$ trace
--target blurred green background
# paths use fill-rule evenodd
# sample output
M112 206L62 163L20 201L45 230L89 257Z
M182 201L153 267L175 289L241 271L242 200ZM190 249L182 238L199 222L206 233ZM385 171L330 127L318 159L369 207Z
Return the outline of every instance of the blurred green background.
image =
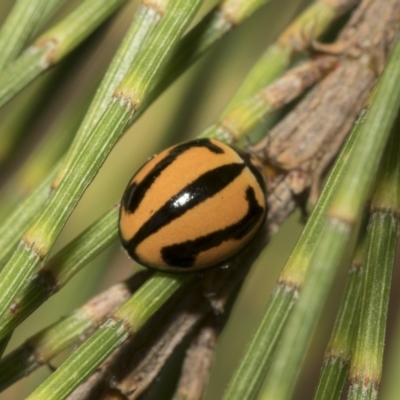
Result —
M173 85L120 140L73 214L58 241L55 251L66 244L119 200L130 177L151 155L174 143L194 137L215 121L246 74L263 51L300 10L309 3L290 0L272 0L229 35ZM55 78L60 80L58 92L51 94L51 100L46 108L40 112L27 128L11 157L2 164L0 177L2 184L13 174L66 107L75 103L84 103L106 69L129 24L138 5L138 1L131 1L72 55L54 69ZM206 396L207 400L219 399L251 335L260 319L278 275L301 231L302 227L297 213L286 221L254 266L243 287L228 323L221 336ZM131 274L134 266L116 243L111 249L95 259L62 290L23 323L13 336L7 351L22 343L26 338L70 312L98 292ZM307 399L312 397L322 358L342 292L346 271L345 265L336 281L300 377L295 399ZM381 399L394 399L392 392L398 384L395 373L400 357L399 295L400 275L395 267L389 320L388 341ZM22 399L50 374L50 369L45 366L0 394L0 400ZM2 0L0 7L0 20L3 21L12 5L12 0ZM206 1L198 18L210 9L215 2ZM31 93L27 90L8 106L12 107ZM74 5L72 1L52 20L57 19ZM63 354L51 363L56 367L68 354ZM64 78L57 71L67 71L71 66L74 70ZM0 113L2 121L7 111Z

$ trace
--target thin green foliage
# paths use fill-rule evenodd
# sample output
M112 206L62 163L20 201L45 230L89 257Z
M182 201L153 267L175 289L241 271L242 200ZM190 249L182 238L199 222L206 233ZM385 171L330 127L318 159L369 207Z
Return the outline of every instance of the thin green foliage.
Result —
M145 283L106 323L102 325L96 333L89 339L31 395L27 399L52 399L57 400L64 399L100 365L112 351L119 347L131 334L135 333L158 308L179 288L180 284L186 277L181 275L177 277L162 273L156 273L151 280Z
M75 137L74 145L67 154L74 155L84 141L86 133L92 129L104 110L115 88L133 61L143 44L147 39L159 18L157 14L147 7L140 7L111 65L98 89L89 109ZM4 263L11 254L24 232L29 226L39 210L48 199L52 191L50 184L57 185L58 178L69 163L61 160L56 166L39 179L44 181L22 201L14 210L8 209L9 215L0 226L0 245L3 250L0 257L0 264ZM57 146L61 144L59 129L64 130L72 121L72 116L67 115L68 123L66 124L64 118L59 119L54 129L49 135L56 136ZM26 164L24 168L30 175L32 172L32 165L37 166L36 160L39 156L41 164L43 159L39 149L37 154L32 154L32 160ZM54 154L55 149L53 147L50 154ZM46 151L46 159L50 153Z
M182 36L202 0L160 0L156 5L143 2L93 101L66 157L52 145L49 159L39 156L47 167L34 174L36 184L45 176L44 169L51 171L43 181L0 225L0 267L4 264L22 236L16 251L0 273L0 355L4 351L13 330L47 299L59 290L97 254L111 244L117 236L117 209L113 209L52 257L48 257L58 236L76 205L120 137L143 113L155 99L201 55L263 4L267 0L224 0L208 13L187 35ZM371 108L361 115L327 182L325 190L280 277L264 317L224 395L225 400L255 398L275 354L276 358L259 399L289 399L314 327L349 238L355 231L374 178L387 136L400 103L400 95L393 88L399 80L400 47L398 38L395 50L371 100ZM140 329L186 281L188 277L156 273L129 299L129 289L105 312L86 305L35 335L0 362L0 388L4 388L51 359L72 344L78 343L98 329L64 364L31 395L29 399L65 399L115 350ZM381 182L372 211L367 262L370 274L365 277L360 332L367 332L366 338L358 340L352 366L350 399L375 399L380 380L389 285L398 227L397 205L387 205L387 192L396 191L394 181L398 173ZM244 136L274 110L283 106L306 90L292 91L282 104L268 103L268 85L288 67L305 43L321 35L336 19L356 3L321 0L312 5L291 24L261 58L232 99L219 122L202 134L231 143ZM5 102L53 63L58 62L125 1L103 2L86 0L62 21L43 35L33 46L38 51L25 53L13 63L15 56L38 29L59 0L50 0L39 16L33 15L25 30L15 40L4 64L9 64L0 82L0 104ZM359 274L351 272L341 309L328 348L320 383L314 399L338 399L342 390L352 352L359 290ZM395 162L396 155L395 150L379 176L383 176ZM30 170L40 165L35 158L24 166ZM50 168L58 158L62 160Z
M55 176L55 170L53 173L48 175L33 191L18 204L0 226L0 245L2 249L0 257L0 265L3 266L4 264L11 255L19 241L22 232L31 224L33 216L35 216L40 208L45 203L48 198L48 189Z
M115 55L93 99L82 123L68 152L67 157L62 167L58 172L55 186L69 168L71 163L84 143L88 134L96 124L107 107L114 91L133 63L139 52L143 47L160 20L160 11L154 10L154 8L145 4L141 4L135 15L134 19Z
M275 362L268 376L259 398L279 400L289 398L294 388L296 378L313 330L330 286L357 219L361 212L372 183L392 125L400 105L400 91L392 90L400 80L400 40L397 38L392 54L383 73L378 82L370 109L359 119L353 132L359 130L351 158L326 215L322 232L314 251L305 283L298 303L289 320L281 341ZM351 187L352 191L347 190Z
M13 329L50 297L60 290L77 272L97 255L111 244L117 237L117 219L118 211L114 208L95 223L83 232L56 254L40 269L35 277L23 288L13 303L17 305L16 312L8 314L3 318L0 328L0 335Z
M256 332L248 346L246 352L229 385L224 395L224 399L251 399L256 395L263 381L265 374L271 363L278 341L292 308L298 297L297 286L292 282L302 283L307 272L315 241L321 233L325 214L347 165L354 145L355 135L352 135L344 147L327 182L319 200L304 229L292 253L281 274L272 296L270 303ZM281 284L287 280L291 285Z
M49 285L45 282L51 281L58 290L81 268L102 249L106 247L117 235L116 225L117 211L112 209L111 211L72 242L64 249L41 268L33 282L28 284L26 289L15 301L18 305L18 312L7 316L3 320L0 335L2 334L2 329L8 331L17 325L46 299L54 293L54 289L48 289ZM256 114L259 122L263 116ZM240 124L240 120L238 120L238 127Z
M257 91L273 82L290 64L299 52L301 46L307 46L310 41L317 39L328 30L336 19L348 11L349 7L353 7L350 1L339 7L333 2L325 0L319 0L309 6L282 32L274 43L270 46L267 49L245 78L240 87L228 104L223 112L223 116L231 112L244 99L255 95Z
M162 77L157 83L145 102L135 116L134 121L168 85L181 74L199 57L227 33L231 30L232 26L225 22L224 14L220 12L220 7L213 10L180 41L162 73ZM125 71L129 68L129 64L133 62L134 57L147 38L146 32L151 33L156 16L148 7L140 8L138 13L150 13L147 18L143 15L136 17L114 61L111 66L115 74L111 71L106 72L105 83L102 83L89 111L79 131L75 143L83 143L86 132L90 131L101 114L98 110L103 110L109 101L108 95L114 91L121 78L120 70ZM0 240L9 249L3 253L3 262L7 259L10 253L41 207L49 197L49 183L53 182L57 186L60 178L64 173L66 164L60 164L64 166L58 173L59 167L55 168L45 179L9 216L0 227L0 232L7 232L8 236L1 236ZM259 2L255 0L247 2L242 14L236 13L238 24L244 20ZM227 9L231 9L235 2L232 0L228 0L223 3ZM74 144L69 153L70 159L78 146ZM128 38L133 38L130 42ZM120 58L120 54L124 62Z
M15 349L4 357L0 362L0 390L3 390L19 379L31 373L43 365L44 361L49 361L72 344L80 343L82 339L89 335L97 328L125 301L147 280L150 275L147 271L141 271L125 281L112 286L105 291L94 297L86 303L65 317L40 331L33 336L27 339L25 343ZM40 293L33 300L40 298Z
M87 97L81 101L71 103L67 105L56 121L49 129L23 164L7 182L3 187L1 191L0 204L0 221L4 221L19 202L24 200L27 195L38 186L58 162L65 152L69 145L75 132L81 121L88 102ZM4 238L8 246L17 244L18 237L13 238L7 234L7 238ZM2 255L2 259L5 259L6 255Z
M350 386L348 400L368 400L377 399L379 384L381 380L383 356L390 287L392 273L399 233L400 189L400 137L397 130L394 130L385 155L382 160L381 172L371 204L365 260L365 271L363 278L362 298L360 316L357 337L350 373Z
M74 49L108 17L127 0L87 0L82 3L57 25L49 30L39 37L33 45L28 48L25 52L6 68L0 76L0 107L4 104L41 73L57 63Z
M123 89L134 91L139 96L135 101L139 101L146 93L165 56L182 33L198 6L200 2L186 3L187 10L178 2L172 4L157 28L157 34L153 35L154 45L146 47L128 75L125 83L121 84L121 93L117 94L93 130L89 139L85 142L70 168L41 215L36 222L25 235L20 245L7 265L0 273L0 287L3 286L4 291L0 290L2 294L0 301L2 318L6 315L13 298L18 290L23 284L24 278L30 275L43 261L76 204L104 161L106 157L130 120L135 110L134 101L128 93L127 98ZM139 89L135 89L135 82L133 76L137 79ZM167 47L165 41L167 36L170 40ZM179 23L171 23L175 18Z
M47 6L46 7L47 0L17 0L7 19L0 29L0 70L15 59L23 47L26 41L31 35L41 20L43 20L42 15Z
M363 260L366 244L366 236L364 226L360 233L354 256L349 271L343 298L335 322L334 328L326 350L320 377L315 395L313 400L339 400L347 379L352 354L358 325L361 285L362 277L364 269Z
M89 130L88 126L93 125L93 123L96 119L96 115L100 115L99 109L102 110L101 101L105 102L101 96L97 96L95 100L95 104L99 107L92 106L92 110L96 110L96 112L89 113L89 117L83 125L82 132ZM24 204L30 204L30 207L24 214L24 220L29 222L29 216L34 214L35 210L35 206L40 205L44 197L36 197L34 193L33 195L29 196ZM110 81L110 78L107 79L108 85L104 85L105 89L101 90L101 92L109 93L112 86L116 79ZM77 141L80 143L84 142L83 138L85 133L81 133L83 134L79 135ZM21 229L21 225L19 223L19 218L18 223L14 225L17 229ZM40 190L39 193L44 196L46 196L46 191ZM77 146L75 148L73 147L69 154L75 154L75 149ZM121 65L121 60L116 60L115 64ZM17 212L11 215L17 217L19 214L17 209ZM45 189L48 184L46 180L46 182L42 187ZM6 314L5 318L8 320L10 317ZM14 231L10 233L15 237ZM108 77L115 75L110 73ZM32 198L38 201L36 202L32 201ZM27 211L32 209L32 213L28 212ZM12 249L12 243L11 246L9 244L9 248ZM25 209L23 204L21 209ZM5 228L9 224L4 224ZM136 26L133 30L137 31ZM132 55L129 60L132 60ZM126 50L125 48L122 50ZM123 51L120 52L123 53Z

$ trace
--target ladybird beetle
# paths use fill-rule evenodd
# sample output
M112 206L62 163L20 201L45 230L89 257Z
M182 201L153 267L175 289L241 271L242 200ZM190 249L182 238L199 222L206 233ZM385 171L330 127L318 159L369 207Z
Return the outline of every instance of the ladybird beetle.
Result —
M261 165L251 154L231 147L214 139L197 139L170 147L151 159L133 176L124 193L121 203L119 221L119 231L122 244L132 258L141 264L151 268L168 272L191 272L222 264L241 251L259 229L265 219L266 211L266 185L263 177Z

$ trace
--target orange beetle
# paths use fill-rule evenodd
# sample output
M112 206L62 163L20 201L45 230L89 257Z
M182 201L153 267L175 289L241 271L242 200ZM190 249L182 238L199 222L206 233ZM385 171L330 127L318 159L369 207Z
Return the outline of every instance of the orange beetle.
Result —
M266 187L261 166L257 159L248 153L231 147L214 139L197 139L168 148L147 162L132 178L126 189L121 202L119 221L119 229L122 245L133 259L145 266L167 272L191 272L223 264L243 249L263 224L267 212L266 201Z

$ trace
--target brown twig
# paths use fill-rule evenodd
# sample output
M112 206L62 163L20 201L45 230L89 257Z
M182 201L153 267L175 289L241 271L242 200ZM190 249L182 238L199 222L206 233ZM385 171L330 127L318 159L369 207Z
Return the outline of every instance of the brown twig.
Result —
M269 164L275 168L275 177L279 175L279 181L283 179L295 194L311 188L311 201L315 202L318 197L321 180L328 167L341 147L352 125L362 109L364 103L383 67L396 31L396 27L400 13L398 0L392 0L384 2L364 0L356 11L339 36L338 41L331 45L317 46L318 50L337 54L342 51L337 69L326 77L312 89L291 113L272 129L268 137L255 148L259 154L263 154Z
M213 361L219 332L223 323L220 318L214 315L210 315L207 319L203 320L192 341L185 358L183 365L181 374L173 400L200 400L204 394L208 380L209 374Z

